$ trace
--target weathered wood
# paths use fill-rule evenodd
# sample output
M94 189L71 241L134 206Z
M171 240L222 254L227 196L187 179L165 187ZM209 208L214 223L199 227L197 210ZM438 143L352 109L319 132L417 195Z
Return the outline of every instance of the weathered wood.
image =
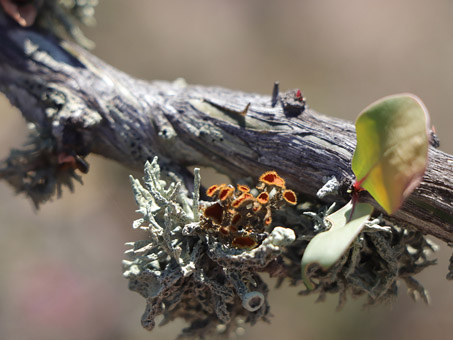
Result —
M301 110L303 103L295 97L295 92L287 92L285 100L281 94L277 102L269 96L244 93L216 87L188 86L183 81L150 83L132 78L104 63L89 53L71 43L59 41L30 29L19 28L11 20L0 17L0 88L28 121L35 123L42 132L53 138L57 150L74 152L79 155L96 153L115 160L128 167L141 170L145 161L158 154L162 162L181 171L183 166L194 165L212 166L235 179L247 176L257 177L265 170L274 169L286 179L289 187L308 197L316 197L316 193L330 178L334 177L341 183L338 193L325 197L326 201L345 201L349 199L347 190L353 180L350 164L355 144L354 126L349 122L321 115L310 109ZM453 156L432 148L429 153L430 162L423 181L394 218L399 224L410 225L448 242L453 242ZM368 196L363 199L372 201Z

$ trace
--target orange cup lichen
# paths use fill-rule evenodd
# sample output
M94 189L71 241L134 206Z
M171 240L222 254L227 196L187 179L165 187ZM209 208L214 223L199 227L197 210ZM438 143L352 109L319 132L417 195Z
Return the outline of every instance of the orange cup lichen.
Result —
M212 197L222 188L226 186L226 184L219 184L221 185L214 184L207 189L206 194L208 197Z
M222 201L224 201L233 195L234 191L234 188L229 186L227 186L225 187L220 189L219 195L219 199Z
M297 198L295 192L291 190L285 190L283 193L283 197L287 203L293 205L297 204Z
M267 171L259 177L260 184L256 187L258 191L255 197L250 191L248 186L240 184L235 187L226 184L214 185L208 188L206 195L217 200L217 202L204 208L202 226L210 232L216 231L219 238L223 242L227 242L233 247L249 250L258 246L262 238L256 235L264 232L269 229L272 223L272 212L282 206L284 202L294 205L297 203L297 197L293 190L287 190L285 186L285 180L278 175L276 171Z
M257 197L257 201L261 204L265 204L269 202L269 194L266 192L261 192Z
M249 193L244 193L239 196L239 197L235 199L232 203L233 208L238 208L244 204L249 203L254 201L255 199L253 195Z
M244 185L242 185L238 184L237 187L238 191L245 193L247 193L251 190L250 189L248 186Z
M261 175L259 179L259 180L264 183L268 185L271 185L279 187L284 189L285 187L285 180L278 175L276 171L268 171Z
M204 209L204 217L213 221L214 223L219 224L222 222L223 214L223 208L219 203L215 203L215 204L209 206Z

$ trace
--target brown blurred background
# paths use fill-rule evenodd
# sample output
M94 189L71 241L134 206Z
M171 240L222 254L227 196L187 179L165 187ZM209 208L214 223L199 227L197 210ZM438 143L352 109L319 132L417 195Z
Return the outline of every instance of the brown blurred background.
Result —
M453 142L451 110L453 87L453 2L448 0L344 1L199 0L185 1L136 0L132 1L109 0L101 2L97 10L98 27L84 31L98 44L94 53L110 64L138 78L173 80L181 76L192 84L215 85L251 92L270 94L273 82L278 80L282 90L300 87L312 108L326 114L352 120L369 103L385 95L406 91L420 95L430 112L444 151L453 154ZM64 192L64 198L45 205L36 213L28 200L14 194L10 187L0 182L0 339L110 339L173 339L184 324L176 323L148 332L140 327L140 318L145 306L144 298L127 290L127 281L121 276L124 242L139 239L142 235L131 230L131 222L138 217L127 176L130 171L108 160L90 155L91 171L84 178L85 185L76 187L75 193ZM431 306L412 302L406 294L404 285L400 285L400 295L394 305L364 310L360 307L364 301L349 301L343 311L335 312L337 297L332 295L326 303L314 304L315 298L297 297L298 289L285 287L270 292L273 317L271 324L262 323L247 328L243 339L413 339L450 339L452 323L453 283L445 280L451 250L442 245L437 266L428 269L417 277L431 293ZM21 145L25 138L25 124L19 114L0 93L0 157L5 158L10 147Z

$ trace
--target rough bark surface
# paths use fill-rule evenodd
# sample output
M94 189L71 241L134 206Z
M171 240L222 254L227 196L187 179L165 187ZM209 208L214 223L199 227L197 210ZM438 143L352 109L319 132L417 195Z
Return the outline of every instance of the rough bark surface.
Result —
M250 176L256 179L263 171L274 169L287 180L289 186L303 195L313 198L329 178L335 177L341 183L338 192L325 197L326 201L346 202L349 198L347 190L354 179L350 164L355 144L354 126L350 122L324 116L304 107L304 102L297 98L295 91L280 93L279 97L245 93L216 87L190 86L181 81L169 82L147 82L134 79L104 63L88 52L70 43L60 41L31 29L20 28L7 18L0 17L0 90L5 93L13 105L18 107L27 121L32 122L55 142L57 152L71 152L83 156L92 153L103 155L131 168L142 170L144 162L157 155L164 164L183 173L185 166L194 165L212 166L234 179ZM423 181L394 217L399 224L409 225L448 242L453 242L453 156L431 147L429 154L429 164ZM366 194L364 200L373 201Z

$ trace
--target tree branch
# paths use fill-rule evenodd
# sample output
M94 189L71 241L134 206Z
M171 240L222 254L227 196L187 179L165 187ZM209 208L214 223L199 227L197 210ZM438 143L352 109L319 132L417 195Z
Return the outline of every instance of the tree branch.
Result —
M21 111L26 120L34 124L41 142L33 151L33 156L14 153L3 165L0 174L20 191L27 191L37 203L48 198L50 178L54 175L54 182L69 183L67 172L73 177L75 169L87 170L83 158L90 153L103 155L131 168L141 170L145 161L157 155L163 164L181 173L190 165L212 166L234 179L250 176L255 178L265 170L274 169L287 180L289 186L304 195L314 199L319 189L334 176L339 183L337 192L325 197L324 201L348 201L347 190L354 179L350 166L355 143L354 127L350 122L324 116L304 107L304 102L293 90L275 97L244 93L216 87L188 86L181 80L173 82L146 82L132 78L106 64L76 45L47 36L34 30L19 27L8 18L0 15L0 88ZM448 242L453 241L453 156L432 148L429 152L429 164L423 181L392 219L401 225L411 226ZM51 174L27 182L22 179L47 171L52 168ZM46 195L38 196L35 190L42 190L46 184ZM364 200L373 201L366 194Z

